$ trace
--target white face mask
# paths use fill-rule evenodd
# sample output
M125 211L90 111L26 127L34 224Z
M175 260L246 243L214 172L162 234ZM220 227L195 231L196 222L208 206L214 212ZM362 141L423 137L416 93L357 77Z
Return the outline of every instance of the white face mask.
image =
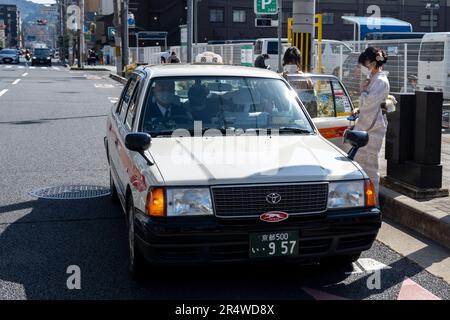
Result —
M298 73L298 69L297 65L291 64L287 65L284 66L284 71L289 74L293 74Z

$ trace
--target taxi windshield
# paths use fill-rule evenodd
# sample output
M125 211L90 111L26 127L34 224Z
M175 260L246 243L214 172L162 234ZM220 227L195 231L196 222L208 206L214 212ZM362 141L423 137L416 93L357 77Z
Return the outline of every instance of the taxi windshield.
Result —
M281 133L306 134L313 134L314 131L294 92L280 79L248 77L197 77L183 77L157 78L151 82L145 102L141 125L141 130L149 133L153 136L168 135L176 129L186 129L190 131L201 127L202 129L235 130L252 131L260 129L277 130Z

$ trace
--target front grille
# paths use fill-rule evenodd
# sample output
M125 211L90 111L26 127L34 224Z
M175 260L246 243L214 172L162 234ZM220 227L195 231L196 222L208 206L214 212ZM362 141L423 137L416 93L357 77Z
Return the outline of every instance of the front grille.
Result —
M276 185L241 186L225 187L213 187L212 190L215 208L216 216L221 217L244 217L259 216L264 213L274 211L281 211L290 214L308 214L324 212L327 208L328 194L328 183L322 183L320 184L298 184ZM267 196L274 193L280 195L281 199L279 203L274 204L267 202Z

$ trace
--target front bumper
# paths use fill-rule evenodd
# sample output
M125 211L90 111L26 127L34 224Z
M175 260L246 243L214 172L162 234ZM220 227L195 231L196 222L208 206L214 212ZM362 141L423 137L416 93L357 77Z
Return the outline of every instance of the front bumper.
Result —
M186 217L173 219L154 219L141 212L136 213L135 222L136 242L140 250L149 262L158 264L185 263L204 263L250 261L249 254L249 233L257 233L298 230L300 235L299 244L299 256L276 258L270 259L299 260L314 260L320 258L332 256L357 254L369 249L372 245L381 226L381 212L377 209L367 209L358 211L330 212L320 216L313 216L291 217L287 220L279 223L268 223L255 219L221 219L214 217Z

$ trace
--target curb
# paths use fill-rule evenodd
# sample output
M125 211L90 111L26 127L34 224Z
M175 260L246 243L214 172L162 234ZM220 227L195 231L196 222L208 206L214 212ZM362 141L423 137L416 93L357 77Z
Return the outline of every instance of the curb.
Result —
M109 77L112 79L117 81L125 85L127 83L127 79L120 76L116 74L112 73L110 73Z
M70 67L70 70L73 71L111 71L111 70L104 68L84 68L74 67Z
M410 228L450 249L450 215L440 210L435 209L425 204L410 198L385 187L380 186L380 202L383 215L392 220L405 226Z

